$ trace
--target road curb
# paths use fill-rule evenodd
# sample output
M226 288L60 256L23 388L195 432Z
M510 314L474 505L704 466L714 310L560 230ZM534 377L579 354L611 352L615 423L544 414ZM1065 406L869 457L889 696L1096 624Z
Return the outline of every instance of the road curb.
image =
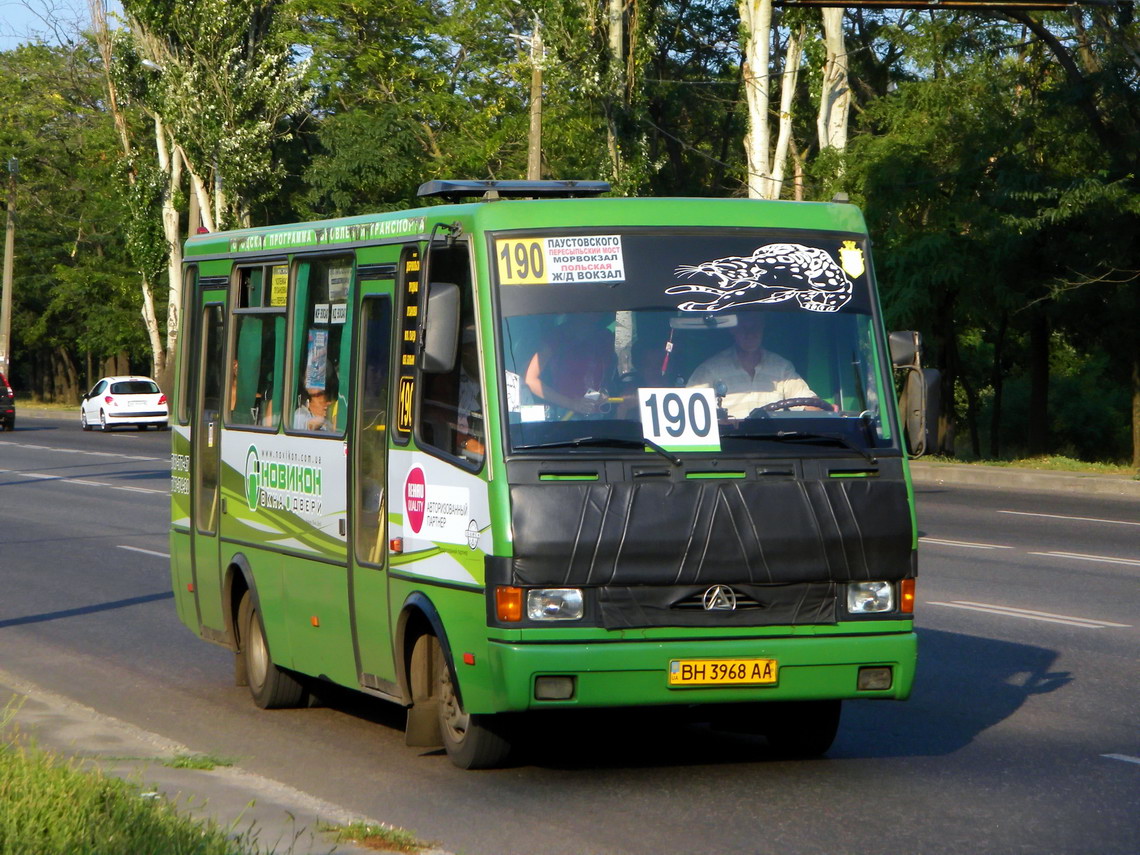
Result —
M1032 470L1008 467L912 461L910 465L912 480L918 485L953 485L1000 489L1053 492L1078 492L1083 494L1140 499L1140 481L1128 474L1109 475Z
M212 820L235 837L255 842L259 851L281 851L296 855L375 855L375 849L334 842L330 834L319 830L319 823L343 825L359 822L375 825L384 824L361 816L285 784L235 766L220 766L210 770L174 768L164 764L174 757L198 754L177 742L102 713L0 670L0 710L7 709L17 733L48 752L74 759L109 776L121 778L141 787L141 797L163 796L181 812L199 821ZM422 850L420 855L450 855L442 850Z

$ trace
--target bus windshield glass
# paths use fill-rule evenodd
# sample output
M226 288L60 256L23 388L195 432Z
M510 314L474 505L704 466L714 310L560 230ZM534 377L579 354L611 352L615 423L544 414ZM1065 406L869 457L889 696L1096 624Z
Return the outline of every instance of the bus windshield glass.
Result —
M745 229L628 231L610 230L493 234L503 367L502 388L507 404L511 452L594 453L607 444L636 449L641 439L671 450L803 455L806 446L867 455L898 446L890 430L888 368L879 360L865 240L858 236Z

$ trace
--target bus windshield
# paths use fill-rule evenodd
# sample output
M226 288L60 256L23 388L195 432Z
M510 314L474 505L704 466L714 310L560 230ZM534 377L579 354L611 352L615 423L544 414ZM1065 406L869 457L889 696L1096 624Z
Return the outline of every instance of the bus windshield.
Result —
M885 408L890 398L889 377L878 358L865 241L857 236L744 229L603 231L494 235L504 387L511 452L574 453L606 445L637 448L639 439L656 439L673 450L720 450L738 453L803 454L805 445L865 454L897 446Z

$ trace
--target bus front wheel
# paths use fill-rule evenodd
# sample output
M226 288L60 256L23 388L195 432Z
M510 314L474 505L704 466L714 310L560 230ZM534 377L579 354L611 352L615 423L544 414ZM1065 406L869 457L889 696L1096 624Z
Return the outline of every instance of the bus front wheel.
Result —
M781 758L802 759L822 756L832 745L837 734L841 711L841 700L768 702L760 706L762 713L762 730L774 754Z
M510 751L510 740L503 734L504 720L498 716L466 713L454 687L451 673L438 639L432 635L433 690L436 696L440 730L444 746L451 761L457 766L464 769L493 768L503 763Z
M240 644L250 691L255 703L262 709L279 709L299 706L306 696L305 688L296 678L273 663L266 640L261 616L253 601L251 594L247 591L240 600L238 621Z

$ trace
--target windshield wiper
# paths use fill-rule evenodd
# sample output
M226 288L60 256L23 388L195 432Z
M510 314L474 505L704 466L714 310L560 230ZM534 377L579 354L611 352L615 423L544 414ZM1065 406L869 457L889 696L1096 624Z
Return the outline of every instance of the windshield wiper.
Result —
M867 450L840 434L789 430L760 434L746 433L725 435L733 438L778 441L776 442L799 442L807 444L822 444L827 443L840 445L859 454L872 464L877 463L877 458Z
M585 436L571 439L532 444L514 445L512 450L536 450L569 447L600 446L611 446L635 448L648 447L664 457L676 466L681 466L683 460L652 440L644 439L635 439L620 437Z

